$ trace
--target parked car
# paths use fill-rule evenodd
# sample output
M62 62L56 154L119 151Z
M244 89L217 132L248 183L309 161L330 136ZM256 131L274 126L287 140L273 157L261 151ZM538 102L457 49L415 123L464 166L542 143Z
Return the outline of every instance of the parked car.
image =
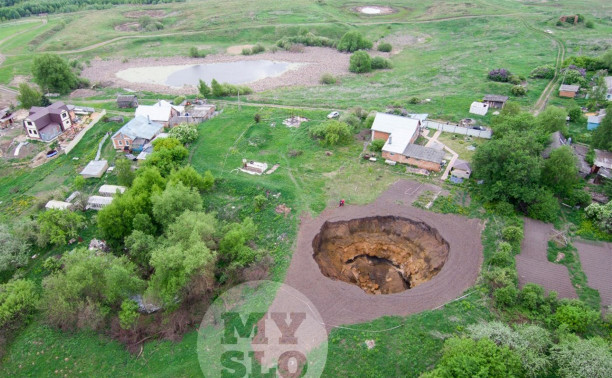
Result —
M338 118L340 115L341 114L337 111L333 111L327 115L328 120L329 119Z
M488 130L483 126L472 126L471 129L483 131L484 131Z

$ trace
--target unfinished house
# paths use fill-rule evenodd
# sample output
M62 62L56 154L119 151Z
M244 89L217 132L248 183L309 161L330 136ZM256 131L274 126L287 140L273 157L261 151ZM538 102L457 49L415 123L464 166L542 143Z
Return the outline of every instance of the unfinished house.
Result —
M72 119L74 119L74 114L70 112L68 108L63 102L59 101L52 104L46 107L31 107L29 114L23 121L23 126L26 132L27 138L48 142L52 141L68 129L72 128Z

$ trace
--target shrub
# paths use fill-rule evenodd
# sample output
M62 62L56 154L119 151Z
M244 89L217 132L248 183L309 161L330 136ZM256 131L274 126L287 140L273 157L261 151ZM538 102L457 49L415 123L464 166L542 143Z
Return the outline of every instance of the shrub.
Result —
M570 108L568 112L569 117L572 122L576 122L580 121L583 117L582 109L578 106L573 106L575 107Z
M13 323L18 319L24 320L33 313L37 306L39 298L38 290L36 284L32 281L24 279L18 279L0 285L0 328L8 327L8 323Z
M503 68L498 68L500 69L496 69L489 71L488 76L489 80L500 82L508 82L510 78L511 74L510 71L507 70Z
M252 55L253 53L251 48L243 48L241 52L242 55Z
M502 231L502 238L506 241L511 243L515 243L520 242L523 238L523 233L522 229L516 226L507 226L509 227L505 227Z
M331 74L329 73L324 73L321 77L320 82L321 84L332 85L337 83L338 81L338 79Z
M392 50L392 45L389 43L383 42L385 43L379 43L377 47L378 51L385 52L391 52Z
M261 119L261 115L258 113L257 112L254 116L254 122L256 123L260 123Z
M266 196L260 194L260 195L255 196L253 200L254 202L254 206L256 210L256 211L260 211L264 208L267 201L267 200Z
M577 189L573 189L570 193L565 199L564 201L567 205L584 207L590 205L592 201L591 197L589 193L583 190Z
M189 56L193 58L205 57L206 55L206 53L202 51L195 47L191 47L189 51Z
M590 20L585 23L585 27L588 28L592 29L594 28L594 24L592 20Z
M518 96L523 96L525 95L527 91L525 87L521 85L516 85L511 88L511 93L515 96L520 97Z
M322 144L330 146L347 143L350 139L351 135L350 127L345 123L335 120L330 120L313 127L310 130L311 136L320 139Z
M194 124L181 123L181 124L174 126L168 133L170 137L175 138L181 142L179 143L186 144L191 143L198 139L198 135L197 126Z
M181 105L186 98L184 97L186 96L178 96L174 98L173 103L175 105Z
M503 287L508 286L512 286L516 287L518 280L516 270L513 268L501 268L495 267L489 271L484 274L484 276L489 285L494 289Z
M211 82L211 91L213 97L220 97L235 96L239 94L242 95L248 95L253 93L252 89L246 86L234 85L227 83L221 84L214 79Z
M512 307L516 302L518 291L516 287L511 285L503 287L497 289L493 292L493 296L495 301L495 304L499 307Z
M371 65L372 69L388 69L392 67L391 63L389 60L382 57L375 57L371 59Z
M359 32L355 31L349 31L343 35L338 44L337 49L340 51L350 52L354 52L358 50L369 49L373 46L372 42L364 38Z
M554 222L557 218L560 211L560 206L558 201L556 197L548 190L544 190L536 202L530 205L528 209L528 216L534 219L540 220L546 222Z
M493 255L491 259L491 264L500 267L506 267L513 266L514 262L514 258L512 252L512 248L509 243L502 242L498 247L497 251Z
M609 343L598 337L590 339L582 339L578 337L570 335L564 339L557 345L551 347L551 357L558 369L557 376L568 377L602 377L609 376L612 369L612 360L610 356Z
M515 214L515 209L513 205L509 203L504 201L501 201L495 204L495 212L500 215L505 216L511 216Z
M419 104L421 102L419 98L417 97L411 97L408 101L409 104Z
M385 140L381 139L377 139L373 141L372 141L370 145L370 150L374 152L381 152L384 145L386 143Z
M0 272L17 268L26 265L29 259L29 249L30 245L22 238L12 232L7 225L0 224Z
M544 289L540 286L536 284L532 283L527 283L520 292L519 296L520 300L522 306L528 310L533 311L538 311L541 305L545 303L545 293Z
M555 71L555 67L552 65L542 65L544 66L539 66L532 70L530 74L531 79L532 78L539 79L539 78L544 79L551 79L554 77Z
M332 39L326 37L318 36L310 32L302 32L296 36L286 37L276 42L276 47L282 48L286 50L290 50L293 44L299 44L307 46L330 47L334 47L335 41Z
M251 52L253 54L257 54L262 53L265 51L265 47L259 43L252 47Z
M554 314L553 319L557 326L564 325L566 326L568 330L578 333L584 333L591 326L599 322L600 318L600 314L596 311L591 309L583 302L579 300L563 300L563 301Z
M131 300L124 300L121 305L121 309L119 313L119 317L120 327L123 329L131 329L136 323L140 315L138 312L139 305L135 301Z
M351 55L350 60L349 71L356 73L366 73L372 71L372 64L370 55L364 51L357 51Z
M515 75L511 75L508 79L508 83L509 82L512 84L517 85L521 83L521 80L519 76Z

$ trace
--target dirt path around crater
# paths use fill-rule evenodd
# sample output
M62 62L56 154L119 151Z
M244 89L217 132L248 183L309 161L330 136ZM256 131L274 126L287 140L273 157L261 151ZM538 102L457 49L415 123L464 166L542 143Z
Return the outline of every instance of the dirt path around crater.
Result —
M483 261L481 238L483 224L477 219L469 219L461 216L429 212L410 206L425 190L436 191L441 189L431 184L423 184L413 181L401 180L394 184L374 202L365 206L351 206L328 208L316 218L302 217L296 248L284 283L293 287L308 297L319 311L328 331L337 326L367 322L383 316L403 316L437 308L459 297L474 284L478 276ZM381 215L399 216L426 223L437 230L450 246L448 259L442 269L434 278L412 289L397 294L377 295L367 294L360 287L341 281L329 279L323 275L313 257L312 241L326 221L340 221Z

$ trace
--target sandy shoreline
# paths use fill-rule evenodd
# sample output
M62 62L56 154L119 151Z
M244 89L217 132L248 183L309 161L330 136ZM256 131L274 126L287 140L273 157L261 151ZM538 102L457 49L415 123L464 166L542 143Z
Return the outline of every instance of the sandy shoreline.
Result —
M305 63L291 69L276 77L269 77L247 84L255 91L260 91L289 86L311 86L318 85L321 77L325 72L337 76L350 74L348 70L350 54L342 53L330 48L314 47L305 47L303 52L297 52L279 51L275 53L269 52L248 56L235 56L223 54L210 55L204 58L175 57L165 58L151 58L131 59L125 63L120 60L91 60L91 66L83 69L82 76L88 78L92 83L102 83L106 86L172 94L197 94L197 88L193 86L185 86L181 88L171 87L163 84L168 74L184 68L199 64L260 60L267 60L292 63ZM145 69L144 74L141 80L152 79L150 83L128 81L125 73L117 75L120 71L130 70L136 68Z

